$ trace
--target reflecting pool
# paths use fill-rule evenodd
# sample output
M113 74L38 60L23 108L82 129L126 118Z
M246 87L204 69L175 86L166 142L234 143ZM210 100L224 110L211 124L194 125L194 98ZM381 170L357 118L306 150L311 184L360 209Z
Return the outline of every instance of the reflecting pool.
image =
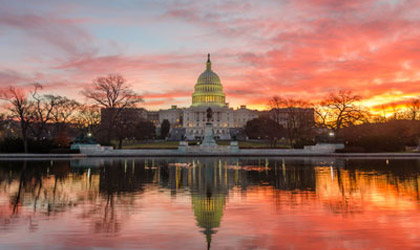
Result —
M121 158L100 159L88 158L76 160L0 161L0 249L228 249L409 249L420 248L420 160L375 159L289 158Z

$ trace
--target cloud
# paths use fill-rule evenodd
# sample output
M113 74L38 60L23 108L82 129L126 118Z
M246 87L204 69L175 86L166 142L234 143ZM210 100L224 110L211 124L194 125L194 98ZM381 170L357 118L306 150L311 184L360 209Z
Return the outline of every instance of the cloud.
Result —
M29 80L29 78L24 76L21 74L13 70L2 70L4 71L0 71L0 86L4 86L15 85L20 82Z
M183 97L187 96L191 94L191 91L187 90L172 90L170 91L161 93L157 93L143 92L142 95L144 98L149 99L157 99L168 98Z
M28 43L33 39L43 41L72 55L76 55L87 50L91 52L94 51L89 44L92 43L93 39L90 34L76 24L80 24L81 20L73 19L58 18L53 16L42 16L34 14L17 14L6 10L0 11L0 28L17 29L23 32L27 35Z
M4 11L0 17L0 28L21 30L28 37L45 42L66 52L66 56L49 55L54 59L40 62L43 68L35 68L34 72L41 72L48 83L89 83L97 76L118 73L123 74L138 92L145 93L145 105L152 107L170 106L172 101L188 107L195 80L204 68L204 54L211 51L214 59L214 68L221 78L229 102L233 105L250 104L263 107L272 94L302 98L312 101L319 100L329 92L347 88L362 95L368 104L371 99L392 102L390 92L403 98L420 94L417 87L420 80L420 52L418 47L420 43L419 16L420 3L416 1L357 0L351 1L316 0L298 1L285 0L243 1L238 0L202 2L184 0L153 4L155 9L142 18L141 26L129 25L130 19L117 13L111 19L126 33L139 34L139 39L146 37L151 41L164 44L168 47L158 51L146 47L151 45L143 42L141 49L134 52L129 47L139 48L138 41L127 41L106 33L111 23L103 21L112 9L106 3L90 17L67 12L65 17L47 16L31 13L20 14ZM178 28L183 28L181 36L176 31L166 35L153 27L164 27L169 30L175 22ZM122 49L116 52L94 41L106 41ZM10 67L18 76L36 74L24 72L18 68ZM25 81L15 77L15 82ZM381 105L371 100L372 105ZM81 4L77 10L84 10ZM144 31L142 25L148 26Z
M132 70L155 70L176 69L192 65L182 61L189 56L181 56L173 54L171 55L166 54L156 55L149 55L127 56L119 54L118 55L98 56L88 54L78 58L73 58L56 66L55 69L60 69L75 70L79 72L92 72L96 73L105 72L110 72Z

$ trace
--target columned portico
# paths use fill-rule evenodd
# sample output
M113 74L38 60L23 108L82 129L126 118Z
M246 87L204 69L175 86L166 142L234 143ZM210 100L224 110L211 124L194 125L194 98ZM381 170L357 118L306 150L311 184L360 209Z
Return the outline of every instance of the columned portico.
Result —
M207 106L202 106L198 107L191 107L184 110L184 123L183 125L186 129L186 139L189 140L203 139L206 123L206 114ZM214 132L216 139L226 140L230 140L230 128L233 127L233 109L226 107L212 107L213 116L210 122L213 124Z

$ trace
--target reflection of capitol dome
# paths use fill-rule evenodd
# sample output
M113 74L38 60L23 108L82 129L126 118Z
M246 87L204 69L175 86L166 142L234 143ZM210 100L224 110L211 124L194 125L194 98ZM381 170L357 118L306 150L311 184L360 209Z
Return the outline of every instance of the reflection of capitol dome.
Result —
M206 236L208 250L210 247L211 239L212 235L217 232L213 229L220 227L220 223L223 215L223 211L225 203L224 195L221 194L215 195L209 193L205 196L197 194L192 196L192 203L195 217L196 217L198 227L205 229L202 231Z
M208 54L208 59L206 65L206 69L199 77L195 86L195 90L192 96L192 106L217 106L222 107L226 106L225 99L225 95L223 92L223 87L219 77L216 73L212 71L211 67L210 54Z

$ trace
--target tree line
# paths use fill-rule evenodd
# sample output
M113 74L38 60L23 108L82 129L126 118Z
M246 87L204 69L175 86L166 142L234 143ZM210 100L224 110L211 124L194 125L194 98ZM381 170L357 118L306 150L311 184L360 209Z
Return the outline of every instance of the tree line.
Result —
M418 146L420 137L420 97L414 98L405 104L405 108L396 108L396 105L392 106L392 113L385 112L386 108L382 106L383 112L373 112L361 104L362 97L346 89L327 95L323 100L313 103L301 99L273 96L268 101L269 111L263 116L248 122L245 128L247 135L252 139L269 139L273 148L280 139L284 140L292 147L303 147L303 145L314 144L318 142L337 142L344 143L348 149L360 152L365 151L369 152L378 151L399 151L404 150L405 146Z
M0 130L3 143L0 143L0 149L11 150L13 142L22 143L20 151L28 152L32 149L39 149L45 146L60 148L68 148L71 138L79 138L83 133L85 141L94 136L99 143L107 145L115 142L120 149L124 140L129 139L138 140L155 138L155 125L148 119L146 110L137 108L143 101L143 97L133 90L121 75L110 75L97 78L80 92L87 102L81 103L62 95L43 93L43 86L38 83L32 84L29 89L10 87L4 90L0 96L5 102L6 113L0 115ZM267 139L274 148L279 141L285 141L292 147L300 147L318 142L341 142L360 151L374 151L375 148L386 151L400 151L405 146L416 146L420 138L420 98L415 98L405 105L405 110L396 105L392 106L393 113L389 114L383 106L383 112L373 113L361 104L361 96L346 90L331 93L319 102L313 103L301 99L273 96L267 100L269 109L261 116L248 122L244 130L249 139ZM160 133L166 138L170 129L169 121L163 121Z
M86 99L86 103L81 103L65 96L42 93L43 87L40 83L32 84L28 90L15 87L9 87L1 93L0 98L6 102L5 107L7 112L1 115L1 126L2 138L11 144L11 137L22 142L23 152L29 152L29 147L31 143L36 147L41 145L50 144L56 147L69 147L70 139L82 134L89 138L95 136L98 141L104 144L110 144L112 140L117 140L120 148L123 139L128 138L138 139L153 138L155 130L153 123L149 122L146 117L128 117L123 115L124 111L136 108L143 100L141 96L131 89L124 78L119 75L111 75L104 77L98 77L89 85L80 92ZM108 110L106 119L101 119L104 110Z

